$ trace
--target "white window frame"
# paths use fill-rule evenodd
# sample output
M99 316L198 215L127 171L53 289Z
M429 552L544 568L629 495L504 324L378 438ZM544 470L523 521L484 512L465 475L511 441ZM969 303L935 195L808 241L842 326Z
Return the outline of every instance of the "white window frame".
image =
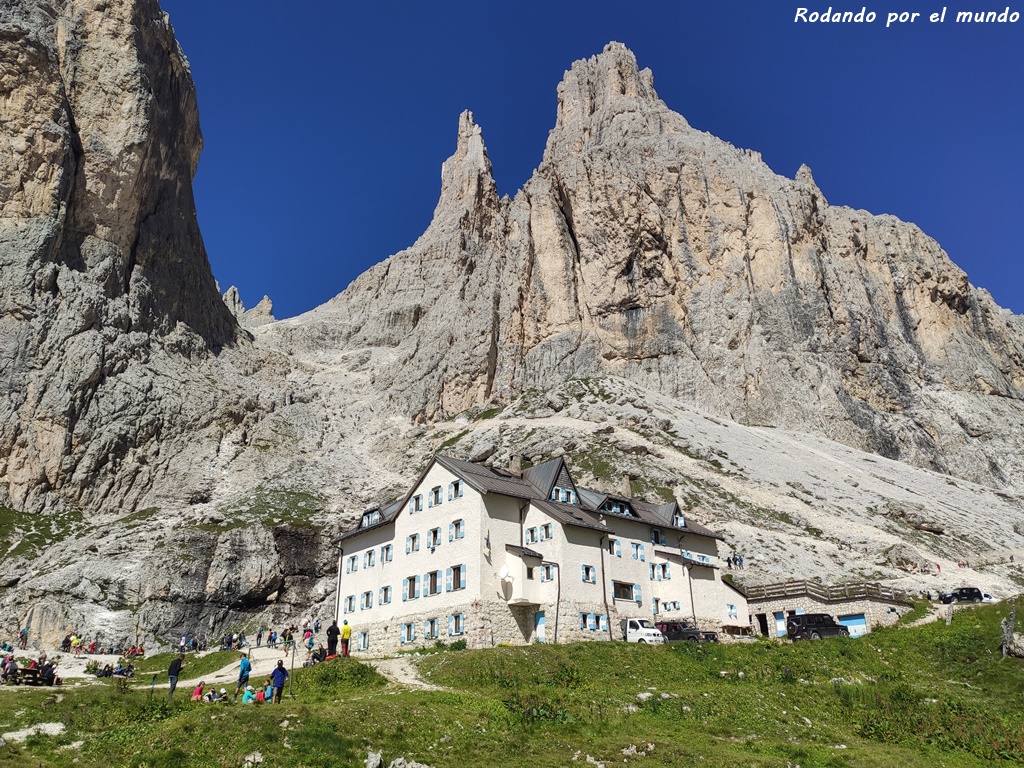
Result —
M347 614L355 612L355 594L347 596L344 601L343 613Z
M465 521L462 519L457 519L450 524L450 541L465 539Z
M438 619L436 618L429 618L424 620L423 625L423 640L431 640L439 638L439 628Z
M443 503L443 488L439 484L431 489L428 496L428 507L438 506Z
M596 584L597 580L597 570L595 566L586 564L581 564L581 580L586 583L592 584Z
M363 568L370 568L375 566L375 556L376 554L374 549L370 548L364 553L363 564Z
M390 604L392 600L392 588L390 585L386 585L380 588L379 597L378 601L380 605Z
M382 564L388 562L392 562L394 549L392 544L388 544L386 545L382 545L381 550L380 560Z
M361 593L360 599L360 610L365 610L373 608L373 598L372 591L367 591Z
M415 622L410 622L400 625L400 643L408 643L415 642Z
M346 561L346 565L345 574L353 573L358 571L359 563L358 555L350 555Z
M463 613L459 613L457 614L453 614L449 617L450 635L455 636L463 635L465 632L465 618Z

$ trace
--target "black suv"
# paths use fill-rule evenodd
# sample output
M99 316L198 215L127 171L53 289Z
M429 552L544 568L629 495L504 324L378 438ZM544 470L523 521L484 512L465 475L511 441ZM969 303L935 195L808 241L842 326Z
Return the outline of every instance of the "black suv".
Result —
M713 631L703 631L697 628L691 623L687 621L670 621L666 622L656 622L655 625L665 637L665 643L685 641L700 643L718 642L718 634Z
M793 641L805 639L816 640L832 636L850 636L847 627L837 624L831 615L818 613L805 613L789 616L786 623L788 635Z
M943 604L948 604L956 602L968 602L979 603L983 601L983 594L979 588L973 587L961 587L954 590L950 593L940 595L940 599Z

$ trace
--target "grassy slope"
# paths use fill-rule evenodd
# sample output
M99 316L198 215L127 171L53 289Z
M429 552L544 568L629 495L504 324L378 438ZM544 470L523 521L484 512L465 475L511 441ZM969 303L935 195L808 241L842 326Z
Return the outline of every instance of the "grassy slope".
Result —
M296 676L295 699L280 707L190 705L182 699L170 704L139 689L121 694L108 687L66 688L59 703L52 691L0 691L0 732L35 722L63 721L69 730L59 737L32 736L25 745L0 747L0 765L66 765L76 757L80 766L240 765L245 755L259 749L266 765L360 766L368 748L383 750L386 760L402 755L436 766L566 766L577 752L622 766L624 747L655 745L649 755L628 757L630 766L682 765L695 761L704 766L978 766L1024 762L1024 662L998 658L999 620L1008 610L1000 605L959 612L950 628L941 622L913 629L893 628L859 639L785 645L766 642L748 645L644 647L605 643L440 653L421 659L423 675L446 691L400 691L388 686L372 669L356 662L326 665ZM79 752L58 747L80 740L87 742Z

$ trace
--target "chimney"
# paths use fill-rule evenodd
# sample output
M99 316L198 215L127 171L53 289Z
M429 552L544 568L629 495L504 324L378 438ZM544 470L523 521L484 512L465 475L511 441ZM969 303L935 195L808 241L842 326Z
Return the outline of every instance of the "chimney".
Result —
M618 491L620 495L624 496L626 498L632 498L632 476L628 473L624 473L621 478Z
M522 458L521 454L513 454L510 458L508 468L509 472L518 475L522 473Z

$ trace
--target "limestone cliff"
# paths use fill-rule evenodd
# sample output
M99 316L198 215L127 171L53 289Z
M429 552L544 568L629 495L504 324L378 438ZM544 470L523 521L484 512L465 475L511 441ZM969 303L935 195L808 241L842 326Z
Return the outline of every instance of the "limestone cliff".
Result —
M741 150L694 128L657 98L649 70L639 70L632 52L613 42L600 55L574 64L558 89L558 114L538 170L513 200L498 199L479 129L467 112L459 120L457 150L442 171L442 190L433 222L417 243L364 274L336 299L279 330L296 350L327 339L341 348L380 350L372 378L396 410L430 420L577 377L616 374L742 423L808 431L893 458L999 486L1024 482L1020 437L1024 430L1024 323L997 306L987 292L974 289L937 243L910 223L828 204L805 166L791 180L773 173L755 152Z
M217 292L196 221L191 184L202 144L192 78L167 19L155 0L3 2L0 17L0 91L5 95L0 150L0 371L6 386L0 398L0 504L23 509L133 507L169 473L175 445L209 427L226 406L243 421L245 392L216 357L244 339ZM185 498L194 482L178 477L171 480ZM199 387L211 375L221 383Z

